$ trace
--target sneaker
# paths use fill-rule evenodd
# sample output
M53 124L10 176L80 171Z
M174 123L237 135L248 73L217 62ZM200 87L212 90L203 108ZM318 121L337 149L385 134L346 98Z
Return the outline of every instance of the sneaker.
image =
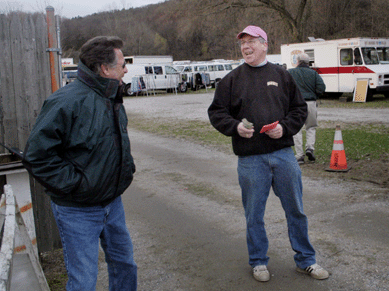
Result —
M268 270L266 265L259 265L253 268L253 275L256 280L261 282L265 282L270 280L270 274Z
M314 153L312 149L308 149L306 150L306 154L307 156L309 161L315 161L316 159L314 155Z
M307 274L316 279L323 280L321 279L326 279L330 276L329 275L328 271L327 271L317 264L312 264L314 265L309 266L304 269L298 268L297 266L297 271L301 273Z
M297 158L298 165L299 164L304 164L305 163L304 158L304 156L303 156L299 158Z

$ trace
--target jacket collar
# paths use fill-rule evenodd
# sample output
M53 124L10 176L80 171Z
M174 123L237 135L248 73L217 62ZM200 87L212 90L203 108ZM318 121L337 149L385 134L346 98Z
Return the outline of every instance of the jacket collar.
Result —
M78 70L77 74L80 81L84 83L99 94L107 98L114 99L117 93L119 85L119 81L115 79L104 78L97 74L93 72L80 61L78 65Z
M301 63L297 66L300 67L304 67L309 68L309 65L305 63Z

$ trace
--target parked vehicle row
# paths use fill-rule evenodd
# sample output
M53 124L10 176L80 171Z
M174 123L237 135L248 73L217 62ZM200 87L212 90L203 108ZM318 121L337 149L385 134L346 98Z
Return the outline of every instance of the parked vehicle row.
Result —
M209 82L203 79L202 84L207 86L210 85L214 88L216 87L218 82L233 69L231 62L221 60L217 62L216 61L204 62L192 62L188 61L180 62L173 62L174 66L181 74L184 80L188 83L188 87L189 87L193 90L198 90L198 81L196 84L196 75L199 76L198 74L205 76L205 78L209 78Z

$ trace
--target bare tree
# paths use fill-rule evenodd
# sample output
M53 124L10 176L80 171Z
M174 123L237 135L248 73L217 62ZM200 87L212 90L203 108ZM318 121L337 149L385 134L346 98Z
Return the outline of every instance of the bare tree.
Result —
M214 2L207 7L210 8L215 12L222 12L226 10L240 8L246 8L244 9L253 8L258 9L263 8L275 11L280 17L280 19L284 24L292 37L292 41L303 41L304 33L304 26L307 20L311 15L311 0L287 1L289 0L251 0L247 1L241 0L223 0Z

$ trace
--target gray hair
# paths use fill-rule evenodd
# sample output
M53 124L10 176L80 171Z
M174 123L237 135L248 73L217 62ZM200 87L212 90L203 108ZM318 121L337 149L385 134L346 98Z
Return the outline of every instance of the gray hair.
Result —
M302 53L298 55L297 58L298 63L304 63L309 64L309 57L306 53Z

